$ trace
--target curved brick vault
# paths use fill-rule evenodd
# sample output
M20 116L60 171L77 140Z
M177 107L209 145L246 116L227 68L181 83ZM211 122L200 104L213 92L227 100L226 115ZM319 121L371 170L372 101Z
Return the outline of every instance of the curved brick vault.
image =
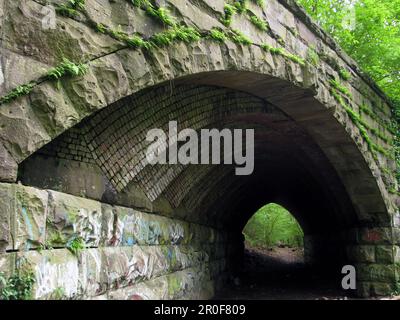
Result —
M85 59L89 67L85 76L38 83L30 93L0 107L0 253L0 270L12 275L21 258L36 275L34 298L64 297L71 298L143 299L209 298L230 272L234 272L235 258L241 246L240 231L256 209L269 202L281 203L295 215L305 231L306 260L310 263L323 263L337 269L347 263L355 264L358 272L358 294L364 296L389 294L399 280L399 216L396 196L395 163L390 155L392 133L390 126L391 110L386 98L346 55L291 1L269 1L264 9L249 1L248 10L269 22L268 32L256 29L244 15L236 15L230 28L241 29L252 41L252 45L238 44L228 39L222 43L204 38L190 43L176 42L165 48L146 50L128 48L120 41L92 30L93 22L148 37L169 27L159 24L126 1L86 1L85 12L71 18L58 16L55 30L40 29L42 1L13 1L2 3L3 93L36 78L65 55L74 60ZM147 130L166 127L170 120L178 121L179 128L255 128L255 172L249 176L236 176L232 165L149 165L144 162ZM205 31L215 27L225 29L219 19L224 16L224 1L164 1L177 20ZM78 235L89 247L75 256L64 248ZM263 50L261 44L280 47L306 62L300 63L286 55ZM352 77L341 82L347 93L331 83L344 68ZM309 61L310 49L320 55L317 63ZM355 119L349 108L360 117Z

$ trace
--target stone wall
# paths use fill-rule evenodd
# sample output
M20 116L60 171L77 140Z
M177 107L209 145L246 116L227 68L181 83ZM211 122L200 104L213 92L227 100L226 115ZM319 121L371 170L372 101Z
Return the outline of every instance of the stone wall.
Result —
M33 272L35 278L33 298L38 299L94 299L107 297L109 299L167 299L212 298L215 286L222 280L226 267L226 236L219 231L208 227L137 211L129 208L107 205L99 202L49 190L41 190L20 185L0 184L1 198L0 211L2 215L0 238L1 242L0 271L7 276L26 270ZM74 252L74 241L82 242L85 248Z

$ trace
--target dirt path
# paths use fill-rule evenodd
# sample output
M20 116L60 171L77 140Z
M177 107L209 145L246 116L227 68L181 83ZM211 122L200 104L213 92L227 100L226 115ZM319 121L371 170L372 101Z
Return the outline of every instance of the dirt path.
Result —
M246 249L245 254L245 261L243 270L239 276L232 281L230 285L216 294L215 299L262 299L273 300L288 299L292 300L305 299L349 299L345 292L340 288L340 278L332 280L327 278L320 270L313 270L309 269L304 265L301 251L288 248L275 248L273 251L256 249Z

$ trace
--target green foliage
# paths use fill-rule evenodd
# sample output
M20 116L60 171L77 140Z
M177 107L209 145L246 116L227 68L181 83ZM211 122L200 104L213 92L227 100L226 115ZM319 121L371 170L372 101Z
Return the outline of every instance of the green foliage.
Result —
M250 20L252 23L254 25L259 29L263 31L267 31L269 28L268 23L264 20L259 18L255 15L251 15L250 18Z
M175 26L176 24L175 18L171 16L169 12L166 8L162 7L156 7L151 1L147 0L128 0L128 2L132 3L133 6L143 9L150 16L157 19L157 20L165 25L170 26Z
M89 67L85 64L76 64L65 58L64 58L61 64L56 67L53 68L48 71L47 76L48 79L59 79L65 76L73 76L71 77L81 76L85 75Z
M180 27L175 27L172 32L173 32L173 38L184 42L187 43L198 41L202 38L200 34L195 28L191 27L178 26Z
M27 300L32 299L32 291L35 280L34 274L30 271L22 270L20 272L13 275L8 278L8 279L4 277L4 274L0 273L0 300Z
M83 10L85 7L85 0L68 0L67 3L58 5L55 9L58 14L69 17L73 17L77 15L79 10Z
M303 246L303 233L300 226L292 215L284 208L276 204L268 204L257 211L248 222L243 230L243 234L245 235L245 240L253 246L268 247L272 247L281 244L293 247L299 247Z
M151 47L151 43L143 39L139 36L135 35L132 36L128 37L125 40L126 44L130 47L133 48L137 48L150 49Z
M78 255L80 251L81 251L86 248L85 243L85 242L83 238L79 236L74 236L68 241L66 245L67 249L71 251L74 255Z
M339 75L343 80L347 81L351 79L351 73L347 70L343 68L342 67L339 71Z
M28 94L32 91L36 84L35 82L29 82L31 83L21 85L12 90L7 94L4 96L0 98L0 105L16 100L18 97L23 96Z
M377 130L370 128L367 123L362 120L359 114L358 114L349 106L346 103L340 94L336 90L332 88L331 92L334 97L345 110L351 119L353 123L357 126L360 131L361 135L367 144L369 149L375 156L375 152L378 152L392 159L392 155L386 150L372 141L367 131L367 129L371 131L380 137L384 140L388 139L380 134Z
M97 32L103 33L103 34L107 33L107 28L104 24L100 23L97 23L95 27Z
M211 29L209 34L209 38L215 40L219 42L224 42L227 38L227 37L223 30L217 29L218 28L215 28Z
M225 4L224 9L225 16L221 19L221 22L226 26L230 26L232 22L232 18L233 16L237 11L236 7L229 4Z
M152 6L149 0L127 0L130 2L135 6L140 8L144 8L150 6Z
M157 19L162 23L168 26L175 26L176 24L175 19L170 15L168 10L164 8L160 7L161 8L155 8L151 5L146 7L146 12L148 15L153 17Z
M297 0L322 28L333 36L345 51L355 59L364 71L369 74L372 78L393 101L393 113L396 123L393 127L396 132L396 137L394 146L398 168L398 178L400 178L400 134L398 122L400 121L400 10L400 0L357 0L353 1L311 0ZM352 11L354 15L354 24L351 28L344 22Z
M317 66L319 64L320 60L318 53L316 52L314 48L310 47L309 47L307 51L307 61L311 64L315 66Z
M243 13L247 11L247 9L246 0L236 0L234 3L234 5L238 13Z
M244 45L251 45L252 43L252 41L238 30L232 30L230 34L230 38L231 38L233 42Z
M280 55L290 60L303 66L304 64L305 66L305 60L302 58L298 56L288 52L285 49L281 48L276 48L271 46L267 44L264 44L260 47L265 51L269 52L272 54L276 55Z
M263 7L265 6L265 0L253 0L258 6Z
M60 300L64 298L65 296L65 291L63 287L57 287L51 294L50 299L53 300Z
M329 82L333 87L343 94L349 97L351 97L351 94L348 88L341 84L339 80L335 79L330 79Z
M161 47L168 46L176 40L181 41L188 43L200 40L201 38L199 31L192 27L178 26L164 32L159 33L154 35L150 38L150 44L157 47Z
M352 56L360 65L381 87L394 101L400 99L400 72L399 68L400 62L400 0L383 0L379 1L371 0L343 1L321 0L317 2L314 0L297 0L315 20L329 33L338 41L342 48ZM352 29L344 23L352 10L355 16L355 23Z

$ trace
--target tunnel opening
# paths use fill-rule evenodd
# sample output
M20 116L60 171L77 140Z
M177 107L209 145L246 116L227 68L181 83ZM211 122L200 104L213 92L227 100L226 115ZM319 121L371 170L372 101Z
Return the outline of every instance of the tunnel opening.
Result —
M296 219L292 216L288 210L278 204L271 203L263 206L250 218L242 232L244 236L245 246L245 253L257 252L278 261L289 264L300 264L304 263L304 234L302 229Z
M235 268L227 284L217 291L215 299L259 299L274 300L335 299L344 299L349 296L340 286L340 278L333 264L322 259L318 261L306 261L304 255L304 233L301 226L293 215L281 205L274 203L270 203L263 206L254 213L247 222L242 231L242 246L237 247L234 260Z

